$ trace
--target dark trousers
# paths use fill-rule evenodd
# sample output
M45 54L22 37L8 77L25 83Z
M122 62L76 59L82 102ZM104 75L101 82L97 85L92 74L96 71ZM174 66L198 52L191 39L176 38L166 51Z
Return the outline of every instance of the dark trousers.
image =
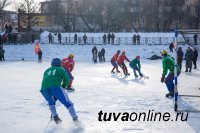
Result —
M0 61L5 61L4 56L3 54L1 57L0 55Z
M42 56L38 56L38 63L42 63Z
M197 67L196 63L197 61L196 57L195 59L192 60L195 68Z
M102 57L102 61L106 62L105 61L105 54L103 54Z
M177 61L178 67L179 65L180 71L182 68L182 59L181 61Z

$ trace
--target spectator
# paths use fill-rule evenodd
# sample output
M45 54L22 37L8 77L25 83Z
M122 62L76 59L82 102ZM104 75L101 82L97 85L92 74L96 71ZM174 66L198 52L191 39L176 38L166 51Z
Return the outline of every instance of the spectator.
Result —
M193 53L192 49L189 47L188 48L186 51L185 57L186 61L186 71L184 72L188 72L188 68L190 73L192 69L192 65Z
M197 42L198 36L196 33L194 36L194 42L197 46Z
M0 35L0 46L3 45L3 42L1 34Z
M35 36L34 32L32 32L31 37L31 42L34 43L35 41Z
M10 32L8 35L8 42L11 43L12 43L12 34Z
M74 43L77 44L77 38L78 38L76 33L75 32L74 39Z
M108 44L110 44L111 34L109 32L107 36L108 40Z
M137 43L139 46L140 44L140 37L139 33L136 37Z
M106 44L106 34L104 34L103 37L103 44Z
M50 32L48 36L49 40L49 43L52 43L52 34Z
M194 48L194 55L192 60L194 65L194 69L198 68L197 67L197 62L196 64L198 56L198 52L196 48Z
M42 53L41 49L39 49L38 54L38 63L42 63Z
M137 37L134 33L133 38L133 44L136 45L136 39Z
M182 67L182 62L184 53L183 52L181 47L179 47L177 53L177 63L181 71Z
M5 26L5 33L7 34L9 32L9 28L7 24Z
M8 32L10 35L12 32L12 27L13 26L9 25Z
M169 46L170 52L174 53L173 52L173 50L174 46L173 41L172 44L171 42Z
M13 35L13 43L16 44L17 44L17 34L15 32Z
M102 55L101 51L98 52L99 62L102 62Z
M62 37L60 31L58 34L58 40L61 45L61 39Z
M111 36L112 42L112 44L114 44L115 36L113 32Z
M95 45L92 50L93 58L94 63L97 63L97 49Z
M0 46L0 61L5 61L4 57L5 49L4 51L3 46Z
M87 37L85 33L83 37L84 44L86 44L87 40Z
M5 32L2 37L3 44L4 43L8 42L7 41L7 36Z
M105 49L103 47L101 50L102 61L105 62Z

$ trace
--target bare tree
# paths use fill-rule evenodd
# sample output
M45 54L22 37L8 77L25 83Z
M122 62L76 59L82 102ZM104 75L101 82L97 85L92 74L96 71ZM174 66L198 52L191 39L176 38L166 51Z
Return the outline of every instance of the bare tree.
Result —
M33 1L35 0L23 0L23 2L19 4L18 12L19 14L20 20L24 22L23 23L27 26L27 31L29 32L31 31L31 27L38 24L38 16L36 15L38 7L37 8L37 4Z
M118 17L119 10L121 9L119 4L118 2L120 1L112 0L105 0L103 4L104 4L103 8L104 8L105 13L106 11L106 28L108 32L110 29L110 27L117 25L116 22L116 21Z
M167 0L169 1L164 1L166 2L162 4L162 17L164 21L163 22L163 30L166 31L166 30L171 28L175 28L176 24L179 24L179 26L183 25L184 21L184 18L185 20L187 16L184 16L186 13L184 9L183 8L184 4L185 6L185 0ZM173 25L175 27L170 27Z
M194 2L195 11L193 16L192 14L192 19L194 20L192 20L194 23L194 28L199 29L200 27L199 28L200 22L200 0L196 0L195 4Z
M66 30L64 31L68 31L68 32L72 30L73 16L74 12L74 8L75 6L73 1L71 0L64 1L60 0L52 0L48 7L48 10L51 15L52 13L52 15L55 19L53 20L56 20L56 24L58 25L62 25L62 27Z
M97 1L91 0L83 0L78 2L76 2L76 7L78 15L81 19L86 27L87 27L88 31L93 32L98 24L100 26L102 22L101 17L102 5L101 0Z
M0 12L1 26L2 31L4 28L4 22L5 14L4 9L12 3L8 0L0 0Z

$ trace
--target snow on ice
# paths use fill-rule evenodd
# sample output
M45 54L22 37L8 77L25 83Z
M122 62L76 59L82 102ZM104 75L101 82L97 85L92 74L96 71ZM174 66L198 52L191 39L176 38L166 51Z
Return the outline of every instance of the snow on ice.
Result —
M200 133L200 117L199 113L189 112L188 121L183 122L181 121L158 121L152 122L144 121L124 122L120 121L98 122L98 113L102 110L105 112L138 112L148 112L150 109L158 112L167 112L171 113L172 117L176 116L173 105L174 105L173 99L164 97L167 92L165 84L160 83L160 79L162 72L161 60L151 61L145 59L155 54L160 55L161 49L168 49L168 46L144 46L122 45L117 46L109 45L96 46L100 50L103 46L106 50L106 63L93 64L91 50L93 46L68 45L40 44L44 56L42 65L37 63L37 57L34 53L34 44L26 45L4 45L6 62L0 62L0 85L1 83L0 92L0 133L41 133L45 132L50 133L98 133L158 133L162 132L167 133L181 133L185 132L192 133ZM61 119L63 120L62 124L58 126L53 122L50 123L47 129L45 129L50 119L50 113L46 103L39 91L42 79L43 73L50 65L51 59L57 57L62 58L66 57L70 52L75 55L76 64L73 73L75 78L73 86L77 91L68 94L74 104L80 120L84 123L84 128L79 128L75 127L71 119L67 110L58 101L57 106L57 110ZM138 80L134 80L133 71L129 68L127 61L126 63L131 74L128 78L120 75L111 75L110 72L112 67L110 63L110 58L118 49L126 51L128 58L133 59L137 55L141 55L142 72L150 77L149 80L142 79ZM193 71L189 74L183 72L185 68L183 63L183 71L179 78L179 84L178 89L180 94L200 95L200 81L199 83L200 72L199 68ZM200 110L200 99L196 98L181 97L179 100L179 108L184 110ZM188 46L182 46L184 51ZM23 57L26 61L20 61Z

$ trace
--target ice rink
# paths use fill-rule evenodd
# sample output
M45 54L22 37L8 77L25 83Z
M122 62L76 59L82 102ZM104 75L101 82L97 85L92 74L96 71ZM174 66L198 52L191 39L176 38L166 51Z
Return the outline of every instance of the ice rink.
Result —
M111 69L112 67L109 62L94 64L91 62L77 62L73 74L75 78L73 85L76 91L68 94L78 114L80 120L84 126L83 128L79 128L75 127L70 117L68 111L57 101L57 110L60 117L63 121L61 125L58 126L52 121L47 128L47 125L50 119L50 113L47 105L39 91L41 84L43 72L50 66L50 61L45 61L41 64L39 64L35 61L8 61L0 64L0 114L0 132L3 133L58 133L129 133L181 133L185 132L190 133L200 133L200 113L189 112L187 121L159 121L133 121L124 122L120 120L119 121L101 122L98 121L98 115L99 111L103 110L103 112L130 112L147 112L150 110L154 110L158 112L169 112L173 118L175 116L173 98L164 98L167 91L166 86L160 82L162 70L161 60L154 61L142 60L141 63L143 73L149 76L149 80L145 79L134 79L133 72L128 65L128 68L131 73L129 77L119 74L110 74ZM189 73L182 72L179 78L179 94L183 94L200 95L200 84L199 80L200 76L200 70L198 69L189 74ZM200 98L193 98L183 97L179 99L179 109L184 110L200 110ZM185 68L183 65L183 71Z

